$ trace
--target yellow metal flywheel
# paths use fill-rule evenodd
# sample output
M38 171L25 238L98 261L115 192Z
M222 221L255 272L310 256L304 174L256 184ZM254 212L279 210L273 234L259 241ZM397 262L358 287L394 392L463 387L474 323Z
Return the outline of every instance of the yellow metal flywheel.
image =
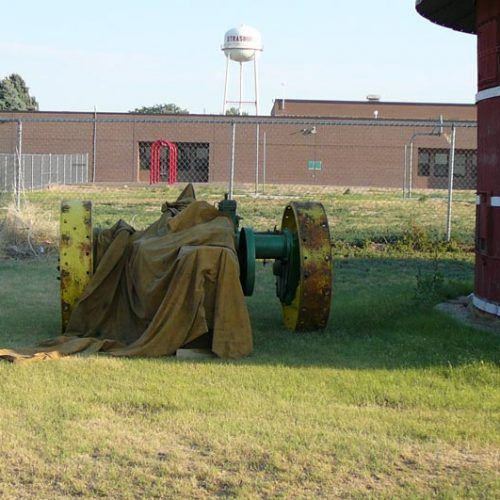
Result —
M297 239L299 249L298 282L294 298L290 304L282 303L283 319L287 328L293 331L307 331L325 328L328 321L332 296L332 261L330 237L328 222L323 205L317 202L292 202L285 209L282 221L282 231L286 229L292 232Z

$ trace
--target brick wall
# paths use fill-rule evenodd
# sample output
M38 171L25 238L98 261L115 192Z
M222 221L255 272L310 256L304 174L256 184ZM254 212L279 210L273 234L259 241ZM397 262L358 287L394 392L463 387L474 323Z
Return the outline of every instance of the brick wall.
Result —
M401 187L403 180L404 148L414 133L431 130L403 124L399 126L383 126L383 118L376 122L382 126L329 124L329 119L303 121L260 116L259 173L261 180L263 175L263 139L266 135L266 183L277 183L353 186ZM148 182L148 172L139 170L139 143L167 139L172 142L196 142L209 143L209 181L228 182L231 159L232 118L216 115L184 115L179 117L151 115L117 114L104 113L98 115L96 130L96 182ZM27 153L89 153L89 168L93 169L93 138L94 134L93 113L0 113L0 118L23 119L23 151ZM251 183L255 181L256 161L256 125L254 117L238 117L236 126L235 183ZM0 152L14 152L16 133L14 123L0 124ZM413 161L416 173L418 147L443 148L449 147L444 137L417 137L415 141ZM476 149L476 128L457 130L457 148ZM416 177L415 187L432 187L432 178ZM467 118L475 114L475 106L460 107L456 110L462 110ZM321 162L321 170L309 170L308 161ZM399 105L398 112L403 117L403 111L413 110L411 106ZM160 119L180 121L156 123ZM432 109L421 113L432 113Z

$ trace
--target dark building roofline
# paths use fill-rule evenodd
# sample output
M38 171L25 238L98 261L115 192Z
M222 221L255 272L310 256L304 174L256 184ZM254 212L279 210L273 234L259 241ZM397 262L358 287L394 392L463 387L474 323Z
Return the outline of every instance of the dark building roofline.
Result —
M416 0L416 9L418 13L427 19L439 25L447 27L456 30L472 34L476 34L476 19L475 0Z
M284 101L286 103L321 104L348 104L375 105L379 106L388 105L411 106L449 106L472 107L476 107L475 103L445 103L413 102L383 101L382 100L376 101L371 101L365 100L361 101L339 100L321 100L299 99L288 99L276 98L274 103Z

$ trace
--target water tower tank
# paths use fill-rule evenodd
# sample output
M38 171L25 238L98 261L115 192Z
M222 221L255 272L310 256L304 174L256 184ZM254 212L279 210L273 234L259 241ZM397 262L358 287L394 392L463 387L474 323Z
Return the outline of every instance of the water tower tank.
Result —
M261 34L254 28L244 25L239 26L241 27L229 29L225 34L224 43L221 47L227 57L234 61L241 62L245 62L253 60L257 52L263 51Z

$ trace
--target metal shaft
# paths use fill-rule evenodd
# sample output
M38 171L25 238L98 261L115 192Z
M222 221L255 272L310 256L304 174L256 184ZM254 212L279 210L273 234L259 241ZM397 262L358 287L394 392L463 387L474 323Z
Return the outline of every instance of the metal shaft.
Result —
M266 233L264 232L260 233L254 233L255 241L255 255L256 259L280 259L287 258L291 245L291 235L288 233L278 232L280 233Z

